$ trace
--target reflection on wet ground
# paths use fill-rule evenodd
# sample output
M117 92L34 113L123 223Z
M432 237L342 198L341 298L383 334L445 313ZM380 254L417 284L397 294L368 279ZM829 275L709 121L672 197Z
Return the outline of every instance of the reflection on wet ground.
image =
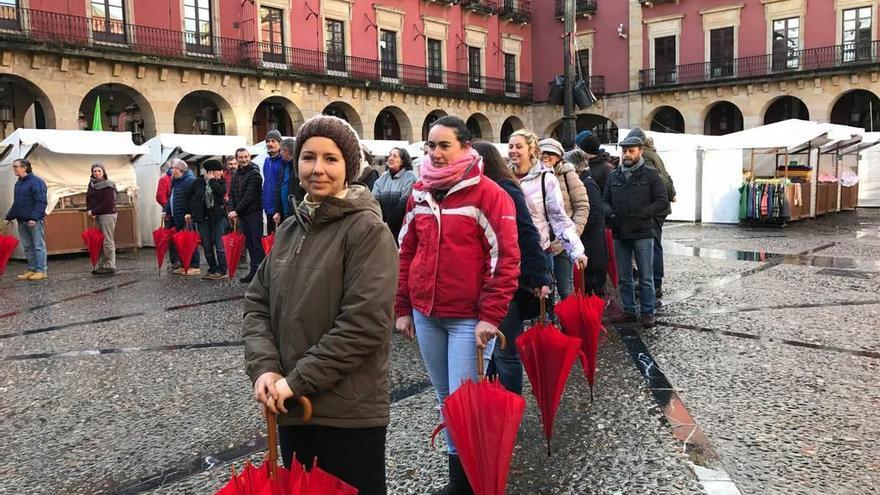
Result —
M130 280L92 291L73 295L56 301L48 302L13 311L0 314L0 319L7 318L18 315L24 312L30 312L46 308L71 301L84 298L91 296L103 294L113 290L117 290L121 288L133 285L142 282L139 280Z

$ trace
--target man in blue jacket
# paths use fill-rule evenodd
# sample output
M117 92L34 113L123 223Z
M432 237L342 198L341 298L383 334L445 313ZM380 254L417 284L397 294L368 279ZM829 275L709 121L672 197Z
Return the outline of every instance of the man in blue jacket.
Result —
M283 167L283 159L280 151L281 149L282 137L279 131L275 130L271 130L267 134L265 139L268 155L265 159L262 168L263 181L262 188L262 206L265 214L268 233L274 232L276 226L276 222L274 217L276 212L276 189L279 181L278 176L281 172Z
M192 196L192 190L195 179L193 173L189 169L187 163L180 159L176 158L170 161L172 174L170 197L165 207L166 216L170 218L170 223L180 232L187 228L186 212ZM194 276L200 274L200 256L197 248L191 257L190 270L186 271L181 267L172 271L173 274Z
M38 281L47 279L47 253L45 239L45 220L47 204L47 187L45 181L33 174L31 163L25 159L18 159L13 162L12 169L18 179L14 187L14 197L12 206L6 216L7 225L17 220L20 241L27 259L27 271L15 278L18 280L27 280Z

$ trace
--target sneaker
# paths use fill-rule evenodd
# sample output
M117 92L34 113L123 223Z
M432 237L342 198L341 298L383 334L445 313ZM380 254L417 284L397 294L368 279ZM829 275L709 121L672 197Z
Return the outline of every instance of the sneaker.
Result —
M175 269L170 273L178 275L182 275L185 273L183 267L180 267Z
M169 265L168 270L168 271L173 273L182 268L182 265L178 263L179 264L175 264Z
M227 278L227 275L224 273L215 273L208 277L211 280L223 280Z
M650 328L654 327L656 323L654 315L642 315L639 319L639 324L644 328Z
M624 312L613 316L609 320L613 323L632 323L637 321L637 317L635 314Z
M190 268L188 271L183 273L186 276L196 276L201 274L201 272L200 268Z
M205 280L212 279L214 272L210 270L208 272L204 274L201 278Z
M39 281L44 280L48 278L47 274L43 272L34 272L28 279L28 280L33 281Z
M98 275L100 269L98 268L96 268L91 271L91 275Z
M38 272L36 272L29 270L17 276L16 275L16 280L29 280L31 276Z
M115 274L115 269L103 267L96 269L93 273L94 275L99 276L111 276Z

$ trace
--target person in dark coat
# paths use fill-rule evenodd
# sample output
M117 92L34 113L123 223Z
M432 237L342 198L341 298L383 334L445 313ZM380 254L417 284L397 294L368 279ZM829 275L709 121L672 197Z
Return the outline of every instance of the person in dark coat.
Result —
M585 187L591 205L597 205L590 212L587 222L581 237L588 260L587 267L584 274L585 278L585 292L604 298L606 295L604 289L607 276L608 258L607 247L605 241L605 224L604 213L601 207L602 201L602 191L596 180L590 175L592 170L589 166L588 154L578 148L566 153L565 158L566 162L572 163Z
M295 139L291 138L287 138L282 141L281 146L282 164L278 174L276 187L275 212L273 220L278 224L292 215L292 211L303 199L306 193L303 187L300 183L297 167L293 158Z
M47 254L45 238L45 220L47 205L47 185L42 179L33 174L31 163L25 159L16 159L12 165L12 169L17 178L14 188L13 203L5 218L8 225L15 221L18 225L19 238L27 260L27 271L15 278L18 280L31 280L38 281L47 279Z
M515 206L518 235L518 243L521 255L519 286L509 306L508 312L501 324L500 329L509 343L513 342L523 332L523 321L538 317L539 297L546 297L549 293L551 279L546 255L541 246L539 233L533 223L524 194L519 185L518 181L495 146L485 141L477 141L471 144L483 159L484 174L503 188L513 200ZM488 375L496 375L503 386L514 393L521 394L523 386L523 366L515 345L507 345L505 349L495 346Z
M401 229L408 200L412 190L412 186L416 183L418 179L412 170L412 161L407 151L401 148L393 148L389 153L386 161L387 169L377 181L373 184L372 193L379 203L382 210L383 219L391 231L396 242Z
M598 138L594 135L589 135L580 142L579 147L586 155L588 162L589 174L596 182L603 193L608 179L608 175L613 169L609 161L609 155L601 150Z
M165 208L166 217L179 233L190 226L190 222L186 220L186 213L192 193L192 188L195 178L185 161L177 158L171 160L172 179L170 196ZM189 270L185 271L182 266L172 271L173 274L192 276L200 275L200 256L197 248L192 257Z
M187 209L186 220L194 222L201 236L201 242L209 268L203 278L210 280L220 280L225 278L227 274L226 255L221 237L227 233L228 224L224 200L227 190L223 167L218 160L209 160L203 164L205 175L196 179L193 184L191 197Z
M236 156L239 166L232 182L232 190L230 195L228 219L233 223L238 222L241 230L245 237L250 261L250 272L238 280L243 284L249 284L265 256L261 242L263 229L262 202L262 178L255 164L251 162L248 150L240 147L236 152Z
M614 247L619 276L619 291L625 312L612 320L619 323L636 321L638 312L635 299L632 271L632 260L634 256L638 267L641 314L639 321L646 328L654 325L655 294L653 284L653 267L654 217L668 207L666 191L658 170L645 166L642 157L642 142L640 138L632 137L619 142L622 152L621 165L611 173L603 197L603 210L614 235Z
M265 137L265 142L267 151L267 155L262 165L262 189L261 200L263 209L265 214L267 233L274 232L276 225L274 218L276 214L276 202L275 197L278 192L276 188L278 181L278 177L283 167L283 159L281 153L281 145L283 138L278 130L270 130Z
M86 202L88 214L96 223L104 237L101 255L98 264L91 273L97 276L109 276L114 274L116 269L115 236L115 229L117 221L116 200L116 186L108 177L104 166L99 161L92 165L90 179L86 195Z
M366 186L368 190L372 191L373 187L379 176L378 171L373 166L374 157L372 153L365 145L361 144L362 156L358 178L355 182Z

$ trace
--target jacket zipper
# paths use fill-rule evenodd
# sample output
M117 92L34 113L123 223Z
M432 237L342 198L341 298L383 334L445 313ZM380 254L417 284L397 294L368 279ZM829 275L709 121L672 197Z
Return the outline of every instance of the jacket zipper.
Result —
M435 266L432 293L432 298L431 305L428 316L432 315L435 304L437 282L439 267L439 258L442 229L442 206L438 203L436 207L437 214L436 219L438 225L437 242L435 252ZM432 211L434 211L435 207L432 207Z

